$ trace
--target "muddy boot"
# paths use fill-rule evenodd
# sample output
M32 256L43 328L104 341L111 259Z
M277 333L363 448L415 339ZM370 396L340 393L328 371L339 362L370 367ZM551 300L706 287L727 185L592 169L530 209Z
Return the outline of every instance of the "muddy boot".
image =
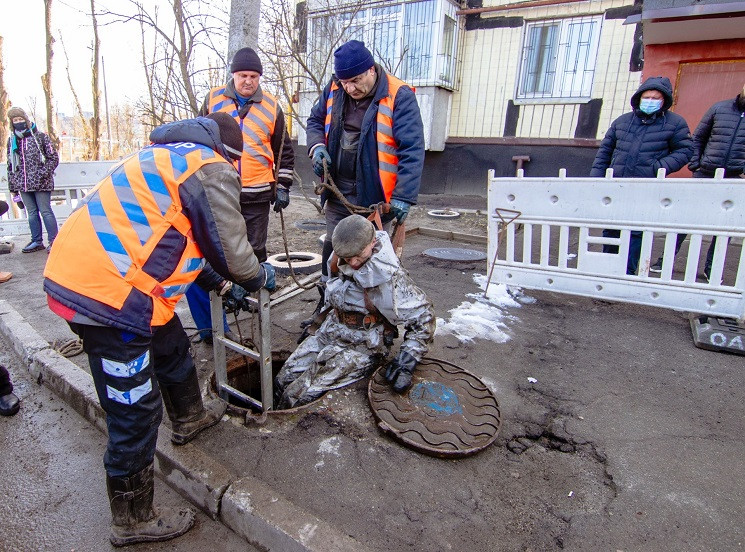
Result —
M154 481L153 463L139 472L128 477L111 477L107 475L107 487L112 515L112 520L110 540L113 545L119 547L142 542L156 542L168 540L184 534L193 526L196 512L191 508L177 508L163 507L156 511L153 507Z
M182 445L192 440L201 431L218 423L227 409L227 403L220 400L214 400L204 406L195 370L186 381L179 383L160 383L161 391L166 411L172 423L172 442L177 445Z

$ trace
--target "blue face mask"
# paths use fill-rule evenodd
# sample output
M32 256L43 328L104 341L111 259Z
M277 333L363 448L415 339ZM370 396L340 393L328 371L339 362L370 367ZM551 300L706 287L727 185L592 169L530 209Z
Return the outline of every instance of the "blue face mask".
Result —
M646 114L651 114L656 112L660 110L663 104L663 100L647 99L640 99L639 109Z

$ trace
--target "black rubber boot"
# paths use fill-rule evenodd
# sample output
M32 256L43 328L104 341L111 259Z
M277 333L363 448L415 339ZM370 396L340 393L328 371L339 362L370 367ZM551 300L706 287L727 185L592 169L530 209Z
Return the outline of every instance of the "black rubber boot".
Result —
M165 407L172 424L172 442L177 445L182 445L189 442L200 432L218 423L227 409L227 403L220 400L214 400L204 406L195 370L185 382L177 383L160 383L161 391Z
M153 507L154 481L153 465L151 464L139 472L128 477L111 477L107 475L107 487L112 517L110 541L115 546L120 547L142 542L156 542L168 540L184 534L193 526L196 512L191 508L176 508L164 507L156 511Z

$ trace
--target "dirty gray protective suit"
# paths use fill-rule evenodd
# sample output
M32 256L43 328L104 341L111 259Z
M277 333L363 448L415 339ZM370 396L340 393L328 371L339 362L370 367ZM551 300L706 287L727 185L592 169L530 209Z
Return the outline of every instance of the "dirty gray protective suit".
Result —
M382 320L366 328L351 327L339 321L338 311L369 314L364 296L367 291L367 303L373 306L393 326L403 325L405 332L400 349L409 353L419 362L426 353L434 334L436 321L432 304L401 266L386 232L377 231L372 257L356 271L340 260L339 274L328 281L324 308L331 310L317 332L303 341L287 360L277 377L278 392L281 398L277 407L283 409L299 406L315 400L327 391L345 386L366 377L381 364L390 351L390 345L384 342L384 326Z

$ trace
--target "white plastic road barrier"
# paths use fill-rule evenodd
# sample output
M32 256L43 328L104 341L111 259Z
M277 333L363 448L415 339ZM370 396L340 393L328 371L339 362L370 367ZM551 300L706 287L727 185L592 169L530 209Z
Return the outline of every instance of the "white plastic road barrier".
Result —
M492 170L488 180L489 240L488 270L492 271L491 281L523 287L654 306L743 320L745 316L745 254L742 244L745 233L745 179L723 179L721 169L714 179L665 179L663 170L653 179L613 179L610 169L605 178L567 178L563 168L557 178L524 178L522 171L515 178L497 178ZM626 275L626 267L631 231L642 231L640 262L637 275ZM703 273L707 250L713 237L717 237L709 283ZM502 243L497 243L501 225L498 210L506 221L513 217L506 210L518 210L522 214L514 223L506 225ZM676 257L674 253L677 234L689 235ZM664 259L661 273L650 273L649 268L662 255ZM603 229L620 230L620 238L602 237ZM603 245L617 246L619 252L603 252Z
M78 201L84 197L92 187L100 181L118 161L96 161L88 162L60 163L55 171L55 189L52 195L52 209L59 225L69 216L77 205ZM16 235L29 233L26 210L18 209L11 201L12 194L8 192L7 163L0 163L0 198L12 205L10 210L0 221L0 235Z

